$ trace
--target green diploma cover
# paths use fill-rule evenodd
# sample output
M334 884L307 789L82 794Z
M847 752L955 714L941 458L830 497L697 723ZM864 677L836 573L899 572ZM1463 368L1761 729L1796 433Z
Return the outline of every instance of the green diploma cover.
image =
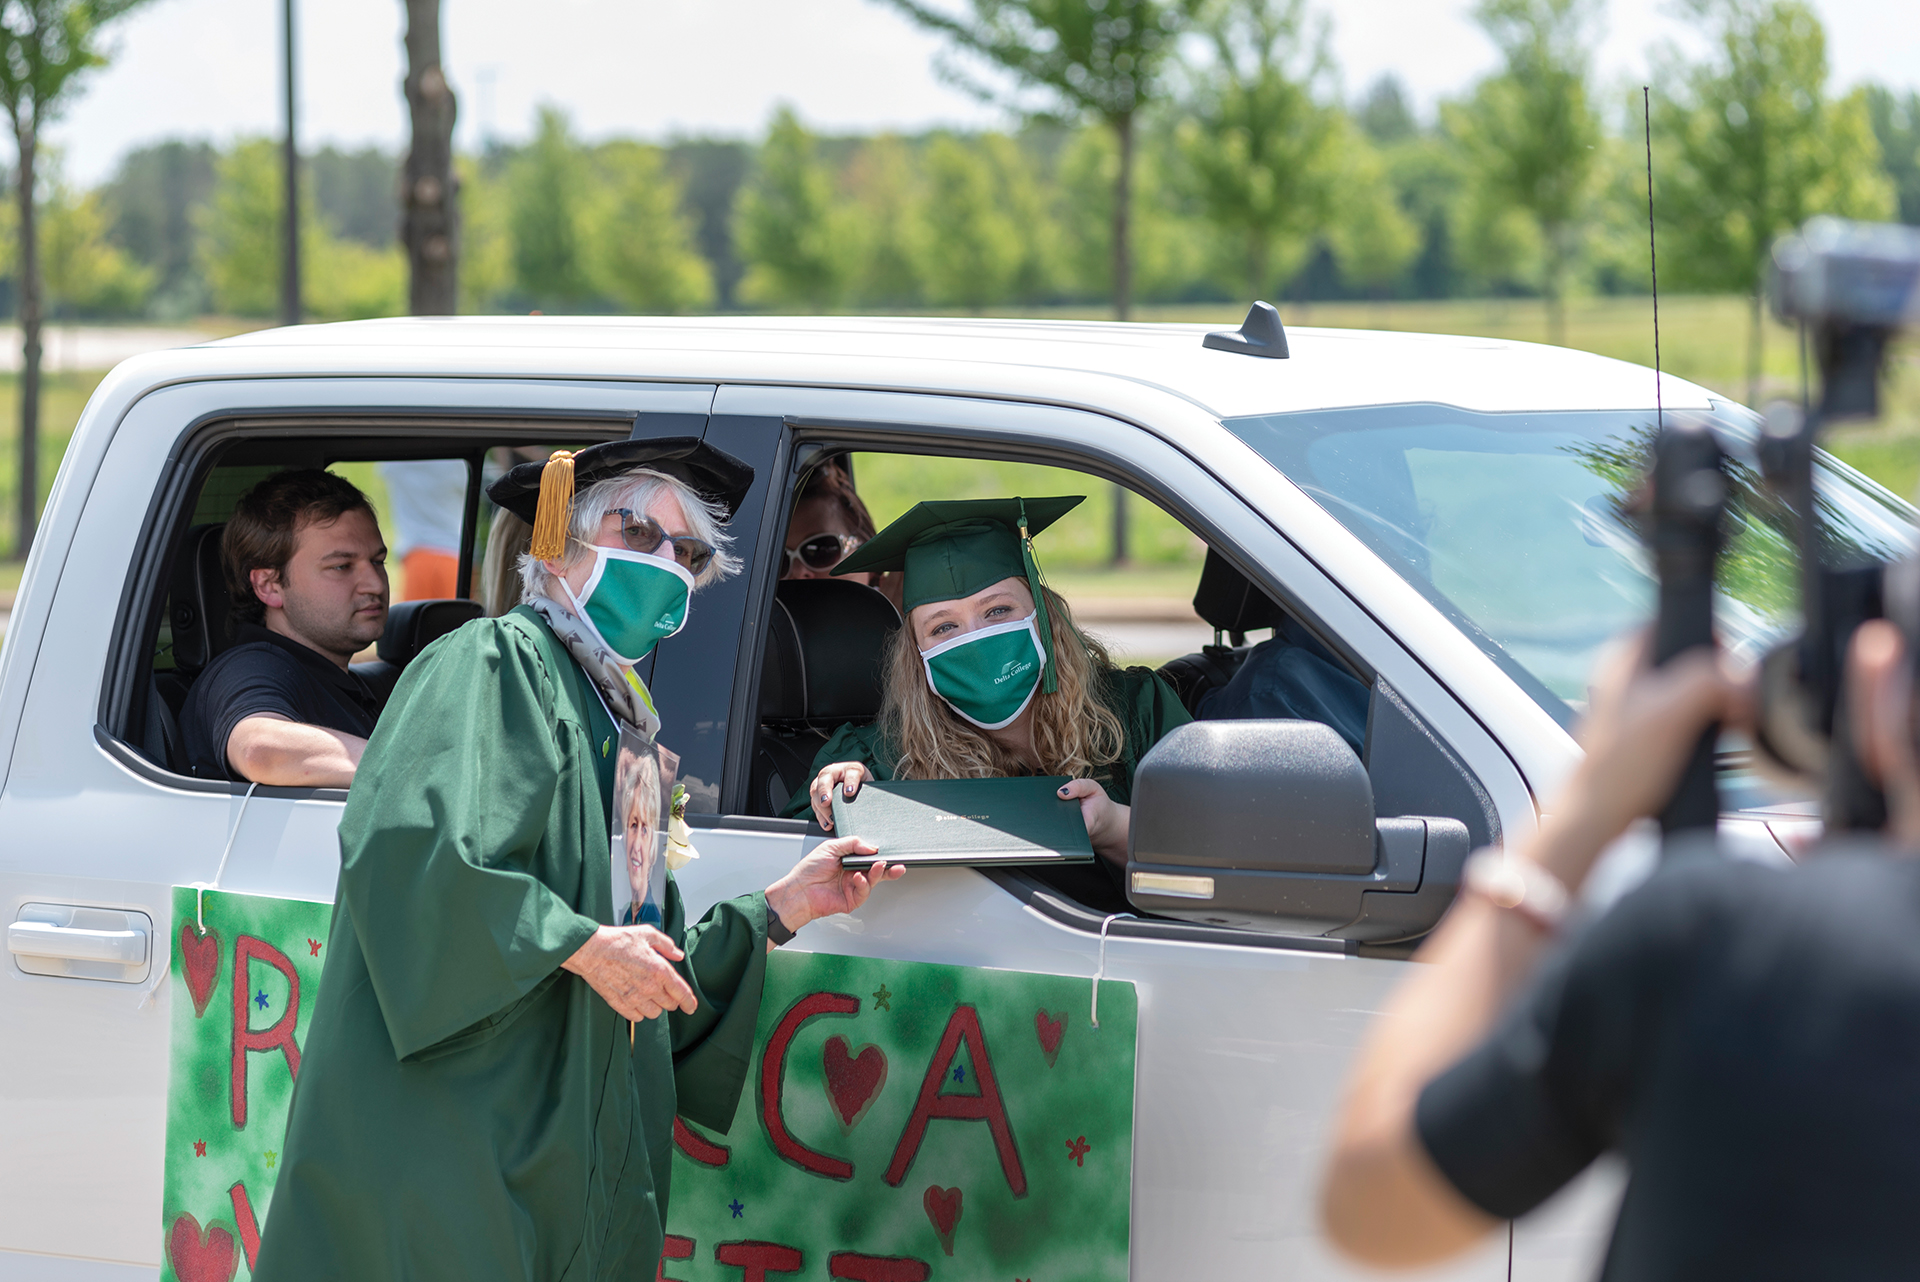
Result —
M832 801L835 834L858 836L879 848L876 856L848 856L843 862L850 866L869 865L877 859L917 865L1024 864L1091 862L1094 857L1078 801L1059 798L1058 789L1069 781L1064 776L984 779L866 782L850 803L836 786Z

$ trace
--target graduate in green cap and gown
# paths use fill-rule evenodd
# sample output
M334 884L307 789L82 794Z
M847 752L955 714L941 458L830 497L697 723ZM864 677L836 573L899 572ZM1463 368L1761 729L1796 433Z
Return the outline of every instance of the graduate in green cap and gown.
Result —
M842 726L817 755L811 789L788 802L791 816L811 811L825 829L832 828L831 791L838 786L851 798L864 780L977 778L1029 775L1070 775L1061 795L1079 800L1094 850L1114 865L1125 865L1134 769L1143 755L1166 733L1191 719L1171 686L1147 668L1116 668L1101 645L1074 626L1066 601L1043 583L1030 540L1082 501L1084 496L922 502L839 563L833 573L902 570L905 623L886 659L881 714L871 726Z
M533 554L522 559L523 604L503 617L474 621L431 645L406 669L367 748L340 825L342 868L317 1005L299 1062L286 1137L253 1277L274 1282L654 1278L661 1256L676 1112L715 1131L730 1127L751 1054L768 949L817 916L857 909L875 884L901 870L844 871L839 858L867 848L844 839L823 844L767 890L719 904L689 924L670 873L659 925L616 925L611 835L615 761L628 746L650 749L660 720L632 665L684 622L691 590L737 569L721 527L753 479L746 465L691 439L616 442L516 468L489 493L534 525Z

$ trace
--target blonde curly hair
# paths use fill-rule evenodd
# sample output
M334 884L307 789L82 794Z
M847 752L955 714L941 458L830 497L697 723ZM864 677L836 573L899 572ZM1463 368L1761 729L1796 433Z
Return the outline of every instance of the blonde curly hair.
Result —
M1126 748L1125 728L1103 699L1114 665L1105 647L1076 628L1066 600L1043 584L1041 588L1047 604L1057 676L1055 693L1036 691L1033 701L1032 739L1041 774L1101 779ZM929 686L910 622L898 629L886 660L879 720L883 738L899 752L892 771L899 779L938 779L1003 777L1025 772L1027 766L953 711Z

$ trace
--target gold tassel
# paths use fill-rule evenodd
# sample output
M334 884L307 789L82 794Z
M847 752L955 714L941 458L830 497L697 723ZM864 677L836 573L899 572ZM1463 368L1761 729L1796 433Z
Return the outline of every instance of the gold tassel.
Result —
M561 559L565 555L574 489L574 463L571 451L555 450L542 469L535 520L532 529L530 552L536 559L548 561Z

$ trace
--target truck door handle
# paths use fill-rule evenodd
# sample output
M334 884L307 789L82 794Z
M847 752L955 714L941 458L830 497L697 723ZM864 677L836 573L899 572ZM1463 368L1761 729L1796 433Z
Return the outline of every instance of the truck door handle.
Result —
M127 966L142 966L148 959L149 935L145 930L108 930L76 928L37 921L16 921L8 925L7 942L9 952L18 955L108 963Z

